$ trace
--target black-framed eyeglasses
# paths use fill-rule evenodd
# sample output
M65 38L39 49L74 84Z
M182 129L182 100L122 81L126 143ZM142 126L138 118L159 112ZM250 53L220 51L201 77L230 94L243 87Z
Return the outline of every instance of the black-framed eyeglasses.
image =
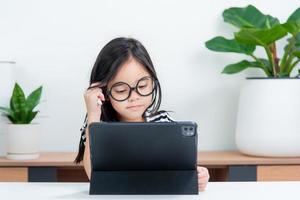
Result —
M136 86L132 87L127 83L123 82L118 82L114 84L113 84L111 88L107 90L107 95L111 96L114 100L119 101L124 101L128 99L131 95L132 91L134 90L141 96L147 96L151 95L154 91L156 87L156 81L153 77L149 76L147 76L138 80Z

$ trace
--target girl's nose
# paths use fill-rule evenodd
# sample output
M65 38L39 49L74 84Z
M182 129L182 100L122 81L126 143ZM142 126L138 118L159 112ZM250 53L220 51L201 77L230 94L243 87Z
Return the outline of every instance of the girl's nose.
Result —
M138 100L140 95L135 91L137 90L132 90L131 95L130 93L129 101Z

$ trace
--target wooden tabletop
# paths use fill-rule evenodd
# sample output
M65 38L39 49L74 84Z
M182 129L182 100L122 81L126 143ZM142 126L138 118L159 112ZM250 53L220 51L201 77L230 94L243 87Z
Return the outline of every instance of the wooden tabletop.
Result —
M208 166L212 165L216 166L221 165L265 165L278 164L282 165L289 164L300 164L300 157L284 158L278 158L260 157L248 156L236 151L200 151L198 154L198 165ZM82 163L77 165L73 162L76 156L76 152L43 152L38 159L32 160L9 160L4 157L0 157L0 167L9 166L11 167L16 166L58 166L56 167L63 166L82 167Z
M205 166L212 165L272 165L276 164L280 165L291 164L300 164L300 157L292 157L288 158L284 157L259 157L246 155L241 153L237 151L200 151L198 154L198 164L201 165L207 165Z
M26 160L10 160L5 157L0 157L0 167L7 166L56 166L82 166L82 163L78 165L73 162L77 154L78 153L72 152L42 152L39 158L38 159Z

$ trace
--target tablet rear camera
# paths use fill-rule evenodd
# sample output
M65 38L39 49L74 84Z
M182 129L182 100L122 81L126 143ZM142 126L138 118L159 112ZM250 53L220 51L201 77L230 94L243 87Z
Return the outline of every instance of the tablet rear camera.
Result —
M194 134L194 127L187 126L183 126L182 129L182 135L186 137L189 137L194 136L195 132Z

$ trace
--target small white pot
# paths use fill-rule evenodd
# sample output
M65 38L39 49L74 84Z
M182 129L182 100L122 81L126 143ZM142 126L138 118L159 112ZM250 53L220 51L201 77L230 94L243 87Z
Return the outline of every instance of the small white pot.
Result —
M40 124L36 124L32 123L33 124L6 124L7 126L7 132L6 130L7 136L7 153L6 157L9 159L19 160L28 159L35 159L39 157L39 152Z
M300 156L300 79L269 79L247 79L244 84L241 90L238 109L236 131L235 137L237 147L242 153L257 156L284 157L293 157Z
M0 117L0 157L5 156L6 154L5 145L6 137L5 139L4 128L4 124L2 120L1 119L1 115Z
M1 74L0 83L0 94L0 106L8 107L10 101L11 93L13 89L15 81L15 77L13 76L17 73L15 73L15 67L16 63L13 61L6 60L8 61L0 61L0 76ZM6 117L4 117L1 112L0 115L0 155L1 157L6 155L5 143L6 139L6 135L4 131L5 130L5 126L8 121Z

